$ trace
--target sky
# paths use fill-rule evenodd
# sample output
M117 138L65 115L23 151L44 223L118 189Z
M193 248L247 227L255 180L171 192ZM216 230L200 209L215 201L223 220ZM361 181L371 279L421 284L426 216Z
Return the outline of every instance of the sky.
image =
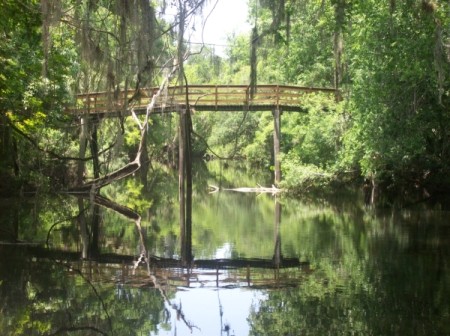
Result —
M192 42L202 42L201 33L201 26L206 18L205 28L203 34L203 41L206 43L225 45L227 37L233 33L246 33L250 31L250 26L247 22L248 7L247 0L209 0L207 5L204 9L203 14L203 19L198 20L196 30L191 39Z
M193 43L203 43L214 45L215 53L221 56L225 56L225 46L227 41L227 37L233 34L249 33L251 28L247 21L248 9L248 0L208 0L202 14L191 19L190 25L185 32L185 39L189 40ZM167 20L173 22L177 11L176 7L168 7L164 15ZM203 32L203 40L202 37L202 30Z
M207 288L189 288L185 287L179 288L171 302L180 305L187 321L196 327L191 330L188 329L186 325L182 319L177 319L176 313L172 313L169 330L158 329L158 335L163 336L171 336L175 334L181 335L200 336L224 336L228 334L222 329L226 323L230 328L230 335L240 336L249 334L250 330L250 326L247 319L250 315L252 308L258 310L260 302L266 299L265 295L262 291L249 289L244 287L231 287ZM210 276L213 283L215 280L215 276Z

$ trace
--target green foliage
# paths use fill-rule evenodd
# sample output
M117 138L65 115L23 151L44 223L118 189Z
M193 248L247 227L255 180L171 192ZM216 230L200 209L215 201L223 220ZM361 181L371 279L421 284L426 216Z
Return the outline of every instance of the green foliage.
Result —
M110 333L128 335L150 334L156 331L156 326L163 317L160 312L164 305L163 300L158 291L133 288L129 286L104 284L100 281L79 274L78 265L72 265L71 271L61 263L54 261L45 261L35 262L33 267L25 262L25 256L21 256L17 251L11 251L11 261L2 263L0 274L5 281L0 286L0 295L3 301L9 303L3 311L0 326L4 335L46 335L69 332L74 335L95 335L99 329L102 333ZM19 272L11 272L13 268L11 262L19 262L22 266ZM107 277L114 278L120 270L111 271L107 270ZM8 265L10 275L6 275L6 269L4 265ZM83 265L80 270L93 266ZM142 310L147 313L141 315ZM98 269L99 273L105 271ZM22 274L26 279L21 278Z
M265 167L269 167L273 164L272 155L270 155L273 145L273 119L270 113L262 113L259 119L258 126L254 134L254 136L250 144L245 147L244 152L246 158L251 161L249 162L256 163Z
M223 61L219 56L215 55L214 50L207 48L203 48L200 52L189 57L185 66L185 72L187 79L188 77L189 84L222 84L223 79L221 75L224 66Z
M47 159L36 147L42 145L42 149L62 153L66 150L65 143L60 141L61 137L67 139L67 133L60 129L59 121L67 119L61 113L69 99L68 87L71 85L74 66L73 42L67 39L68 35L62 31L54 31L55 42L44 56L42 41L42 22L40 2L36 1L18 2L14 1L3 1L0 5L0 38L2 47L0 51L0 115L1 121L0 142L4 159L0 165L0 169L12 175L10 170L14 170L14 179L19 179L28 184L45 185L48 180L41 175L50 175ZM23 138L22 134L32 139L31 141ZM9 125L14 126L11 130ZM35 145L31 146L33 140Z
M293 184L295 179L290 176L295 165L314 167L325 173L358 171L381 182L402 183L413 181L425 185L447 180L444 173L450 167L448 142L450 138L446 126L450 120L448 111L450 66L448 46L449 4L443 1L367 2L354 3L313 1L276 3L270 0L260 4L253 0L250 4L254 21L260 34L258 41L258 83L287 83L301 85L331 87L338 76L343 102L337 103L322 97L306 98L304 105L307 115L283 114L282 123L283 168L285 177ZM270 146L270 122L262 122L243 151L250 160L257 161L267 157ZM233 63L240 64L238 59L250 58L243 51L244 36L234 38L228 56Z
M283 216L297 216L296 225L282 227L283 245L298 244L301 254L311 261L311 269L304 271L304 276L299 279L298 287L269 291L266 298L254 306L250 315L251 335L288 335L293 334L320 335L330 333L334 335L386 335L398 333L411 334L411 323L422 326L412 333L421 335L446 333L449 327L443 324L444 315L434 320L435 313L421 309L429 303L432 311L437 312L435 307L446 304L441 292L449 281L448 276L437 285L434 277L440 267L429 267L430 257L412 256L410 250L420 240L432 238L424 232L429 230L428 224L440 220L434 218L413 228L404 224L405 220L423 216L423 209L410 211L388 211L381 214L368 211L355 199L347 199L344 193L336 198L321 202L316 200L313 205L302 201L293 208L286 205L283 209L295 209L294 214L283 212ZM415 298L424 303L416 305ZM446 313L449 308L442 308ZM436 285L441 287L434 291Z
M250 57L249 46L249 37L245 36L236 36L229 39L228 42L229 46L227 50L227 58L225 61L226 66L221 77L221 84L240 84L249 82L250 74L250 66L248 61Z
M33 118L34 113L43 113L54 116L54 112L61 112L64 105L68 98L68 86L74 81L70 79L74 72L74 54L73 50L74 44L69 38L69 33L60 30L54 32L55 41L48 53L48 70L45 74L42 66L44 55L43 55L40 7L39 1L30 1L26 4L22 2L18 3L14 1L3 1L0 8L0 24L2 47L0 54L0 94L2 98L0 102L0 109L3 113L8 110L24 118Z
M323 95L309 96L302 102L305 115L284 113L282 119L283 174L290 184L301 180L298 166L305 166L305 174L312 169L328 174L339 172L355 171L380 181L439 187L436 181L448 181L446 173L450 166L450 113L449 6L445 1L293 1L253 1L249 2L250 18L258 37L254 42L246 35L230 36L225 58L220 57L210 48L193 49L184 66L188 84L248 84L250 80L250 46L256 47L257 83L286 84L322 87L340 86L343 101L338 103ZM55 156L75 156L78 130L62 127L70 123L64 108L76 92L109 90L113 102L114 90L140 88L154 84L163 74L153 71L173 63L173 39L164 20L156 25L156 4L143 1L131 7L122 1L6 1L0 4L0 120L1 174L7 176L15 175L35 185L48 184L55 170L51 166ZM238 155L269 168L273 165L271 156L272 142L270 114L251 113L193 114L193 129L199 136L192 141L195 153L201 155L210 147L222 156ZM141 134L129 118L125 124L101 121L97 146L103 150L116 141L117 146L102 157L102 174L120 166L134 156ZM163 159L176 142L177 122L170 117L160 120L154 116L147 142L147 152L152 158ZM201 1L190 1L188 7L193 8ZM60 162L58 166L70 166Z
M445 107L448 103L448 94L441 95L449 86L448 78L442 82L442 74L450 70L450 65L438 51L442 47L443 39L440 23L437 19L447 7L444 3L439 3L433 13L429 13L418 3L401 2L391 9L383 3L355 6L353 28L348 37L351 44L349 52L351 61L350 67L353 79L353 103L351 126L345 140L347 160L358 162L364 175L372 175L381 179L408 177L421 180L426 169L438 170L449 165L442 155L446 150L442 147L448 136L441 128L442 123L446 123L449 117Z
M289 189L294 192L298 192L300 191L305 192L312 188L319 188L328 185L332 179L332 174L312 164L304 164L299 158L294 155L289 155L283 158L283 176L282 187Z
M319 94L317 95L309 95L304 102L304 107L307 112L306 114L286 116L285 128L292 145L292 149L287 154L291 153L300 158L301 162L305 164L311 164L326 170L332 170L336 163L341 145L341 140L344 130L345 121L342 111L342 107L336 104L333 97L327 97Z
M208 142L214 151L223 157L228 157L241 154L244 147L251 142L257 129L258 121L256 114L247 112L235 113L227 113L216 113L211 117L213 124Z
M0 101L0 110L4 113L5 111L21 109L25 104L25 107L32 107L23 102L25 93L31 90L29 87L34 81L36 84L41 73L40 60L42 56L40 45L40 38L39 29L40 25L39 4L37 1L30 2L31 10L26 10L24 4L13 1L4 1L0 6L0 26L2 47L0 53L0 94L2 98Z
M143 185L134 179L127 179L124 185L119 188L110 188L109 190L105 191L106 197L113 200L119 204L121 204L139 213L141 213L151 207L152 201L146 198L143 192Z

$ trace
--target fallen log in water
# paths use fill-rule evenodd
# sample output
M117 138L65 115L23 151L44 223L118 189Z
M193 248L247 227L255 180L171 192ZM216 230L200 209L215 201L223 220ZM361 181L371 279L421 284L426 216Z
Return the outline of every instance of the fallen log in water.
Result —
M226 191L230 191L248 193L270 193L275 194L279 193L283 191L284 190L276 187L277 186L272 185L272 187L264 187L260 186L256 187L249 187L229 188L222 188L222 190ZM209 185L210 189L211 189L210 193L215 193L219 191L221 189L218 187L213 185Z

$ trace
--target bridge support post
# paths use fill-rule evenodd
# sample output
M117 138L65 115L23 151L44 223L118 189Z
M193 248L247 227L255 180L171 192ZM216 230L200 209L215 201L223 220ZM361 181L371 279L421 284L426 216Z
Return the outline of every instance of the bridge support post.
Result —
M190 266L193 258L192 251L192 195L193 191L192 186L192 141L191 137L192 123L190 111L189 106L186 111L186 172L186 229L185 233L186 239L186 248L185 252L186 258L186 263Z
M78 185L82 185L84 181L85 166L85 162L84 159L86 155L87 145L88 131L88 127L89 117L85 115L83 115L80 119L80 132L79 139L80 143L79 150L79 156L80 160L78 161L77 170L77 183Z
M186 133L185 124L185 113L182 109L179 113L179 129L178 140L179 150L178 163L179 185L179 213L180 235L180 247L181 251L182 259L184 259L185 244L186 243L185 234L185 131Z
M92 156L93 172L94 178L96 179L100 177L100 163L99 159L98 140L98 125L100 121L99 117L100 116L96 115L92 118L92 122L90 125L90 141L89 139L90 144L91 156Z
M278 268L280 267L282 262L281 243L280 227L281 223L281 204L278 198L279 197L275 197L275 201L274 222L274 241L275 243L273 259L274 265L277 269Z
M281 181L281 170L280 153L281 131L281 111L277 106L272 112L274 119L274 140L273 138L274 146L274 183L277 187Z
M190 264L192 257L192 162L191 131L191 121L190 112L188 109L184 109L179 112L179 197L179 204L180 208L179 213L181 253L182 262L185 264Z

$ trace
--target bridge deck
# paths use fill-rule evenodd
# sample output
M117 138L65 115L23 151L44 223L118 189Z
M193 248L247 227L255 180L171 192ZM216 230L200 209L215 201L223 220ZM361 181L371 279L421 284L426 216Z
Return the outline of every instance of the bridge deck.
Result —
M250 87L245 85L190 85L187 91L185 86L170 86L157 99L153 109L153 113L174 112L182 110L188 105L193 109L197 111L270 111L276 108L286 111L303 111L303 101L306 94L317 93L336 94L336 89L277 85L258 85L255 94L251 98ZM138 95L134 90L122 91L115 99L113 93L107 92L100 92L76 95L76 106L68 108L70 113L79 114L85 113L112 116L119 114L125 114L129 108L133 108L136 113L144 113L154 94L156 94L159 88L140 89Z

